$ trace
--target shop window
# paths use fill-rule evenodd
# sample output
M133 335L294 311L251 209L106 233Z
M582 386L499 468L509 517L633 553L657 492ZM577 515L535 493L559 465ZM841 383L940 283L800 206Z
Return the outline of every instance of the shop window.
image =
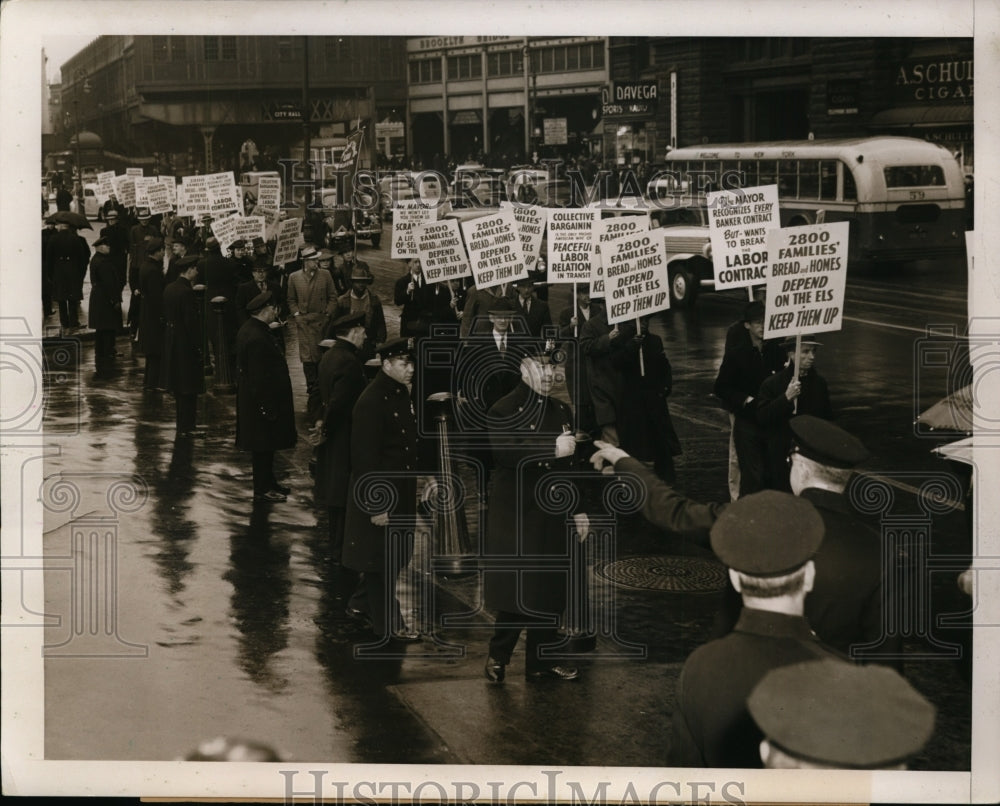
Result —
M214 36L205 36L203 39L203 43L204 59L207 61L216 61L219 57L219 47L218 38Z
M221 39L221 56L223 60L236 60L237 56L237 38L234 36L223 36Z

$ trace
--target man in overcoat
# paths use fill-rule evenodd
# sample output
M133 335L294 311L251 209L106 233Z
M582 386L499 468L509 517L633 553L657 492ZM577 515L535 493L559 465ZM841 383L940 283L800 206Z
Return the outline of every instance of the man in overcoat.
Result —
M580 353L580 335L587 322L603 306L600 300L591 301L589 283L577 284L575 305L564 309L559 316L559 334L561 339L573 345L574 349L567 350L567 360L565 364L565 383L570 399L576 410L579 430L591 434L597 429L593 403L591 399L588 369L588 363Z
M206 286L205 293L205 318L214 354L217 371L223 360L228 359L230 367L235 362L236 342L236 335L240 325L235 300L238 285L236 262L221 252L221 245L213 235L206 239L200 265L201 276ZM221 297L225 302L215 303L221 306L222 325L221 332L215 317L219 315L211 306Z
M826 380L815 370L816 355L821 343L808 336L801 336L800 368L794 368L796 341L792 336L781 343L787 354L787 363L784 369L768 377L761 385L758 396L756 416L765 440L765 488L790 492L788 455L792 439L789 421L793 416L809 414L828 420L834 419Z
M361 360L365 362L375 357L376 346L386 340L387 332L383 307L379 298L371 289L374 278L367 264L362 261L356 261L350 274L351 290L336 299L336 310L335 317L361 312L365 314L366 341L361 350Z
M391 530L393 523L415 518L417 475L420 469L417 423L410 392L414 370L413 343L408 339L398 339L379 347L381 368L358 398L352 412L350 488L348 492L343 557L345 566L363 575L349 602L348 615L369 620L378 638L408 641L419 640L419 633L407 626L396 595L396 584L400 571L408 565L413 553L413 533L408 528L403 535Z
M399 325L399 337L414 337L418 339L429 336L432 323L457 323L454 310L451 306L451 295L447 283L428 283L424 277L419 257L408 260L408 272L398 278L394 287L394 303L401 307Z
M789 421L793 441L790 469L790 483L793 494L811 502L824 520L825 538L815 558L816 577L813 589L806 598L805 615L821 641L855 660L866 660L865 655L853 658L852 648L867 645L869 650L878 653L877 660L902 671L902 642L898 635L887 635L885 612L902 606L902 602L890 602L887 597L881 535L854 508L845 492L855 468L870 455L860 441L833 423L811 415L798 415Z
M139 340L145 359L144 390L162 389L162 357L165 332L163 315L164 269L163 265L164 245L162 239L154 238L146 243L146 256L139 270L138 288L142 299L139 324Z
M47 254L53 286L53 298L58 304L60 324L63 328L72 329L79 327L78 308L82 295L82 284L81 277L85 275L90 258L90 249L85 239L79 235L69 224L59 222L56 226L56 232L47 240Z
M622 340L622 332L619 327L608 324L606 308L601 307L581 326L579 346L580 359L585 363L595 422L602 440L617 446L620 442L617 426L617 403L622 393L622 377L612 362L612 355Z
M325 331L337 307L337 300L333 279L329 272L319 268L319 253L312 245L308 244L301 249L303 268L291 274L288 281L287 300L291 317L296 329L299 353L308 393L312 393L316 386L320 356L319 342L324 338Z
M525 676L528 681L577 679L578 671L539 654L543 646L559 644L558 623L567 605L567 570L539 564L570 555L566 515L550 513L552 502L538 501L547 488L543 481L571 468L576 447L573 415L568 405L551 396L556 374L554 342L520 348L520 383L489 410L489 429L495 459L483 553L485 557L516 558L523 566L516 569L486 569L484 574L485 602L497 615L484 672L489 682L502 683L522 629L526 629ZM588 530L585 513L573 513L577 532L584 537Z
M239 329L236 340L236 373L237 395L236 448L252 452L254 502L285 502L290 489L278 483L273 470L275 451L294 447L297 441L292 388L287 363L270 331L270 325L278 314L270 292L262 292L246 307L252 316Z
M88 325L95 330L95 367L98 375L104 377L112 372L116 358L115 339L122 326L122 291L123 287L117 267L110 254L111 246L106 238L102 237L94 243L95 253L90 262L90 282L91 286L89 298Z
M551 315L548 303L538 298L534 279L530 276L515 280L514 286L515 292L512 300L516 309L521 315L525 323L527 332L535 338L540 338L544 328L552 325Z
M780 666L817 659L840 657L816 638L803 614L804 603L816 577L813 559L823 539L823 522L811 503L786 493L768 490L745 496L726 508L713 524L710 535L712 549L729 570L730 580L743 599L743 611L733 631L696 649L686 661L677 682L676 702L672 717L672 736L667 758L669 766L760 768L758 748L763 735L747 711L746 698L767 672Z
M129 308L128 320L131 332L135 335L140 327L141 313L141 291L140 271L145 262L147 255L147 242L153 239L159 239L159 230L152 222L152 217L148 208L140 208L137 212L137 223L130 228L128 239L127 279L132 296Z
M120 221L120 213L115 207L111 207L105 214L106 225L100 230L99 237L107 240L110 249L109 254L116 267L119 277L120 285L124 288L127 282L128 273L129 239L129 232L124 223Z
M176 436L182 438L202 437L204 432L196 428L197 395L204 391L204 369L202 349L202 312L193 288L198 276L198 259L197 255L181 257L177 262L178 277L164 289L163 304L166 333L164 348L165 383L167 391L173 394L176 402Z
M333 563L340 564L343 549L345 521L351 466L352 411L365 385L364 369L358 355L365 338L363 313L344 315L330 324L334 342L320 360L319 367L318 388L322 403L322 409L314 425L315 440L319 445L317 465L317 488L328 509L330 524L330 556Z

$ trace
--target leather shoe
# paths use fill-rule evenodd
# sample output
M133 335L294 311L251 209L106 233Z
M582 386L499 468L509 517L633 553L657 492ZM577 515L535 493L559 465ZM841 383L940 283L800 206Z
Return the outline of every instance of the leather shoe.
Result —
M505 665L491 657L488 657L484 670L486 678L493 683L502 683L505 678Z
M270 502L274 503L286 501L286 496L283 494L275 490L269 490L263 493L254 495L252 500L259 502Z
M577 668L557 665L526 673L526 680L533 682L551 679L569 681L576 680L579 675Z
M280 493L286 496L291 493L291 488L274 482L271 489Z

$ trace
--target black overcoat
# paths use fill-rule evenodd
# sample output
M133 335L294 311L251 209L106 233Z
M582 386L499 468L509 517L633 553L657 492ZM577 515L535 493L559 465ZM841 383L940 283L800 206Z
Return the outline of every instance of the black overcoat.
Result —
M539 395L523 382L493 406L489 413L494 466L483 555L524 557L526 570L488 570L484 575L485 596L488 607L517 614L527 608L536 612L557 615L565 610L567 570L563 569L532 570L531 557L569 557L571 536L567 527L568 514L544 512L536 496L545 493L561 476L573 466L573 456L555 458L556 438L573 425L573 415L568 405L554 398Z
M317 487L327 507L346 507L351 467L352 411L365 386L364 368L359 358L359 351L351 342L339 338L320 360L318 371L318 385L323 407L318 418L324 421L325 442L320 446L317 467Z
M371 516L390 510L390 519L414 517L416 509L416 486L421 464L418 454L417 424L409 390L380 370L358 398L352 413L351 442L351 473L347 497L343 565L358 571L384 572L386 565L386 527L371 524ZM365 494L368 483L376 479L389 485L393 501L382 509L377 506L361 508L357 499ZM410 561L404 544L403 566Z
M53 286L52 291L53 299L57 301L78 301L82 299L82 279L85 275L90 257L90 249L85 239L71 230L61 230L52 235L47 242L47 253Z
M88 326L95 330L112 330L116 332L122 327L122 287L117 265L111 256L96 252L91 260L90 267L90 290L88 310Z
M297 440L292 388L287 363L267 324L255 318L251 318L241 326L236 336L237 411L236 432L236 446L243 450L263 452L292 448Z
M162 356L165 329L163 317L163 297L165 282L162 262L146 256L140 269L138 281L142 302L140 310L139 330L140 344L146 356Z
M202 316L196 295L189 280L182 275L164 288L163 305L166 333L165 337L163 363L166 376L165 389L175 394L198 394L204 391L204 366L202 348Z
M616 340L609 338L613 328L607 321L606 311L602 308L594 312L588 321L581 325L579 346L581 360L586 363L586 373L591 401L593 405L597 426L611 425L617 422L617 403L622 393L622 377L612 363L612 348Z

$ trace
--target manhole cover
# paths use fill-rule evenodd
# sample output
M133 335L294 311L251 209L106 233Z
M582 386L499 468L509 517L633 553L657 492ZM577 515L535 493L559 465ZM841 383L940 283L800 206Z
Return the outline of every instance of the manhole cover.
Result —
M620 586L632 589L698 593L715 593L725 586L728 576L726 567L714 560L683 557L644 557L640 556L623 559L597 567L596 573Z

